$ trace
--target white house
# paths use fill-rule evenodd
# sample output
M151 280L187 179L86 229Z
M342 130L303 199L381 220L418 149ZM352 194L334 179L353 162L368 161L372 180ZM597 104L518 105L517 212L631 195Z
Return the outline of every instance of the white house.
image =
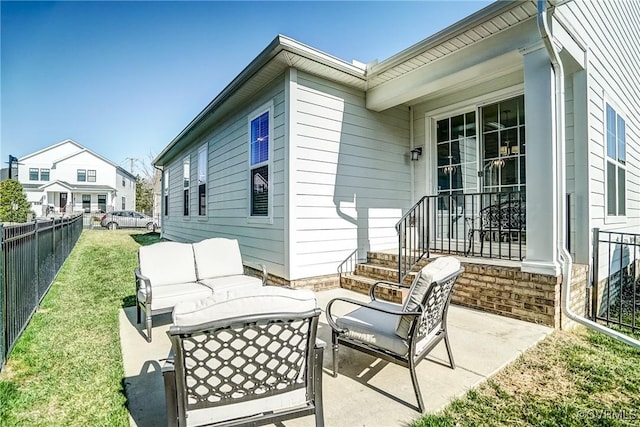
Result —
M550 2L546 11L532 1L499 1L383 61L364 64L347 62L282 35L275 38L153 161L163 169L163 236L171 240L192 241L213 235L238 238L245 257L268 264L271 273L288 282L335 275L337 267L351 252L397 248L399 244L395 223L422 197L482 193L526 193L526 251L519 268L523 272L560 277L563 264L561 244L568 233L574 262L590 264L592 228L640 230L640 38L640 2L602 2L577 0ZM417 161L410 161L410 151L420 149Z
M22 185L36 215L46 215L51 212L66 214L74 212L105 212L122 209L135 210L136 190L136 177L118 165L72 140L68 139L19 158L18 180Z

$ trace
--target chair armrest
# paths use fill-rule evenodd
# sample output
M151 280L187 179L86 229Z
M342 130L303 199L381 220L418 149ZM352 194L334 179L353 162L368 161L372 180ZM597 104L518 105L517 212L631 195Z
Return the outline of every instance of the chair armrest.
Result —
M393 315L400 316L421 316L423 311L415 311L389 310L379 307L370 306L369 303L363 303L363 302L348 298L334 298L327 303L326 314L326 318L331 328L341 333L347 330L338 326L331 311L333 304L338 301L355 305L380 312Z
M243 261L243 265L256 269L260 270L262 274L262 284L264 287L267 283L268 276L268 272L265 264L246 261Z
M387 281L378 281L373 284L370 288L369 295L372 301L376 301L375 295L375 291L379 284L389 288L397 290L408 289L410 288L408 287L398 283Z
M142 274L138 267L134 272L136 279L136 300L137 298L137 293L140 288L142 282L143 284L144 282L146 299L145 304L150 308L152 293L152 289L150 279Z

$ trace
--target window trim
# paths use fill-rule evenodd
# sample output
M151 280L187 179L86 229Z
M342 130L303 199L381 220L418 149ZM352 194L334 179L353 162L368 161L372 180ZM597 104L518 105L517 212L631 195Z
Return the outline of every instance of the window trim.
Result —
M198 174L197 181L197 192L198 196L197 200L198 212L198 216L201 218L206 218L208 215L207 199L208 181L208 144L205 144L198 149L198 166L197 170ZM201 157L204 152L204 171L201 170ZM204 204L201 203L202 193L201 195L202 186L204 186L203 193L204 191ZM200 178L203 172L204 172L204 180L202 184Z
M190 193L191 181L190 158L190 153L184 157L182 162L183 168L183 183L182 190L183 198L182 196L183 214L184 217L190 217Z
M163 215L168 217L169 213L169 168L163 170L163 200L164 204Z
M87 182L96 182L97 174L96 170L87 170L86 175ZM94 174L91 174L92 173Z
M87 176L86 169L77 169L77 182L87 182ZM81 175L81 171L83 173L84 179L80 179Z
M39 168L29 168L29 181L38 181L39 179ZM34 176L35 176L35 179L31 178ZM35 173L35 175L33 175L31 174Z
M271 101L256 109L247 117L247 180L248 186L247 209L247 222L257 224L273 224L273 201L274 197L273 190L273 174L274 132L274 106L273 101ZM268 159L263 162L252 164L251 139L251 122L266 113L268 113L269 122L268 127L269 144L268 151ZM264 166L268 166L268 197L267 206L268 212L266 216L252 215L251 207L252 201L252 170Z
M617 159L610 157L608 153L608 140L607 142L608 128L607 107L611 108L615 114L616 128L616 155L618 152L618 145L617 141L618 137L617 127L617 123L620 118L625 122L625 152L628 157L627 131L628 121L626 115L620 107L621 105L606 95L603 101L603 165L604 209L604 220L605 224L610 224L625 223L627 219L627 212L629 208L628 187L628 165L626 161L622 163ZM625 177L625 186L624 196L625 202L625 214L609 214L609 193L608 170L609 163L615 166L615 204L616 212L618 212L619 206L618 193L619 171L624 169Z
M46 182L50 181L50 168L40 168L39 172L40 174L40 181L42 181ZM46 171L47 175L47 179L44 179L43 176L43 171Z

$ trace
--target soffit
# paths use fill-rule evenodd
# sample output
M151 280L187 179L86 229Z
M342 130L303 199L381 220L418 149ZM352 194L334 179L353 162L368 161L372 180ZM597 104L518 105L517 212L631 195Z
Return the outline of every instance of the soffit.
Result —
M469 22L463 21L421 42L378 64L370 66L367 75L369 89L374 88L384 83L411 72L467 47L471 46L527 20L536 15L537 11L536 4L532 1L518 2L497 2L485 9L469 17ZM481 20L484 14L488 15L484 20L474 24L477 20Z

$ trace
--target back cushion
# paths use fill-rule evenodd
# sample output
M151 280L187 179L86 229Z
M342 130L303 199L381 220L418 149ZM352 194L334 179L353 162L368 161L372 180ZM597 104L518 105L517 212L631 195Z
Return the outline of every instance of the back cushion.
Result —
M159 286L173 284L192 282L196 282L196 275L192 245L188 243L170 242L161 242L147 246L140 246L139 253L140 270L142 274L150 279L152 286Z
M417 311L425 296L432 282L436 281L439 282L443 279L459 270L460 268L460 262L455 258L446 256L444 257L438 257L427 265L418 273L418 277L413 282L408 295L404 302L402 310L410 312ZM402 338L407 338L410 326L414 316L403 316L399 318L395 333Z
M238 316L277 313L303 313L317 307L314 291L306 289L293 289L274 286L264 286L255 289L232 292L224 296L213 295L198 301L188 301L177 304L173 312L173 323L178 326L185 326L198 325L216 320L233 318Z
M193 249L197 267L197 276L199 280L224 276L236 275L240 275L244 273L241 254L237 240L224 238L211 238L193 244Z

